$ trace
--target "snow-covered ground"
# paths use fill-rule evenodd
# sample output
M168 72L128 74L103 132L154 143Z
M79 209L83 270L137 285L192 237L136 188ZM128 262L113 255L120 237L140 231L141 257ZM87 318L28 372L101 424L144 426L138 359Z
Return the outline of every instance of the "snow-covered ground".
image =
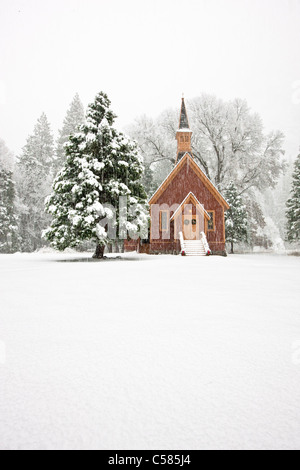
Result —
M274 255L237 255L226 258L187 258L168 256L128 256L123 260L109 260L102 262L83 262L86 255L0 255L0 449L249 449L300 449L300 258Z

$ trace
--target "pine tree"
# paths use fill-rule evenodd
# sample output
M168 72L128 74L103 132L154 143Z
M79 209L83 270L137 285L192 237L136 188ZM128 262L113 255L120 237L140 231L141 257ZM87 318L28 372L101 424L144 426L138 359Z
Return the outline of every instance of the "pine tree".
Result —
M12 171L14 166L15 160L13 153L9 150L5 143L1 138L0 140L0 165L2 169L6 169L7 170Z
M17 218L15 212L15 188L12 171L6 169L2 167L1 160L0 162L0 253L12 253L18 250L18 233Z
M245 241L247 241L247 214L245 206L243 204L241 196L239 196L236 186L231 182L228 187L224 192L225 198L230 206L230 209L226 212L225 217L226 236L226 240L231 243L231 253L234 254L234 243Z
M297 158L294 166L294 170L292 184L291 196L287 202L287 237L288 241L293 242L300 240L300 153Z
M46 196L50 194L51 190L51 183L53 179L54 147L54 143L52 134L48 120L44 113L38 120L32 135L28 137L27 141L17 165L17 184L18 194L21 201L20 214L20 232L22 239L22 251L34 251L43 245L42 232L48 224L49 217L44 214L44 203Z
M59 136L57 140L56 150L55 173L56 173L62 169L66 160L66 154L64 146L68 141L69 137L78 131L79 127L84 124L85 118L85 113L83 105L78 94L76 94L68 110L61 129L59 132Z
M13 180L14 155L8 149L4 141L0 139L0 252L5 253L11 253L17 251L19 238L18 233L17 220L15 204L15 184Z
M135 209L135 214L131 214L122 229L136 231L148 220L144 207L146 200L146 194L140 182L143 174L142 161L138 151L137 144L115 129L113 125L116 117L110 108L110 102L106 94L101 92L96 97L94 102L89 106L87 116L87 123L81 127L81 131L71 136L66 146L67 160L65 166L57 176L54 182L52 195L47 199L46 210L54 217L51 225L44 235L56 249L63 250L68 247L77 247L82 241L93 240L96 244L96 251L94 257L103 258L104 248L113 239L124 238L120 230L118 234L112 230L118 225L123 211ZM122 195L128 199L128 205L119 210L119 199ZM102 218L107 218L104 224Z
M252 198L246 196L247 218L247 239L248 243L252 249L256 246L263 247L268 250L272 245L272 241L268 237L265 232L266 232L267 225L262 208L258 202L254 200L252 195Z
M152 196L155 191L154 173L152 169L151 170L151 165L147 164L145 164L145 169L143 179L143 183L146 193L148 197Z

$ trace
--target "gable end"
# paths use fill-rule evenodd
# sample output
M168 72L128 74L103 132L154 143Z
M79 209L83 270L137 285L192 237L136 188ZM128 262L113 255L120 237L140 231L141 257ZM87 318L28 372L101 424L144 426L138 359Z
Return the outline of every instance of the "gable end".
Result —
M203 172L199 166L194 160L188 152L184 156L174 168L161 185L154 194L149 201L149 204L155 204L158 199L162 195L173 180L187 161L193 170L205 186L226 211L230 208L230 207L226 201L217 189L209 179Z

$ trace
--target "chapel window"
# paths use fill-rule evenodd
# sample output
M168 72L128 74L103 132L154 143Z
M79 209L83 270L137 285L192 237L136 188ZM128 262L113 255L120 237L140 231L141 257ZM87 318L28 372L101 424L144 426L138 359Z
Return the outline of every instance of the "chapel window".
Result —
M210 217L210 220L208 222L208 231L215 231L215 211L207 211Z

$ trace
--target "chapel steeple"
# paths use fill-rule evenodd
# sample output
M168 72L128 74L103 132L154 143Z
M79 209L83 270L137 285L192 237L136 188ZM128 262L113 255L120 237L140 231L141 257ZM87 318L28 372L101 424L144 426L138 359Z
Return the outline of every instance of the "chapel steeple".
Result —
M184 97L182 99L181 110L180 114L179 127L176 134L176 138L178 145L177 152L176 165L181 158L186 154L184 153L189 153L192 155L191 139L192 135L192 131L190 130L188 118L185 104Z

